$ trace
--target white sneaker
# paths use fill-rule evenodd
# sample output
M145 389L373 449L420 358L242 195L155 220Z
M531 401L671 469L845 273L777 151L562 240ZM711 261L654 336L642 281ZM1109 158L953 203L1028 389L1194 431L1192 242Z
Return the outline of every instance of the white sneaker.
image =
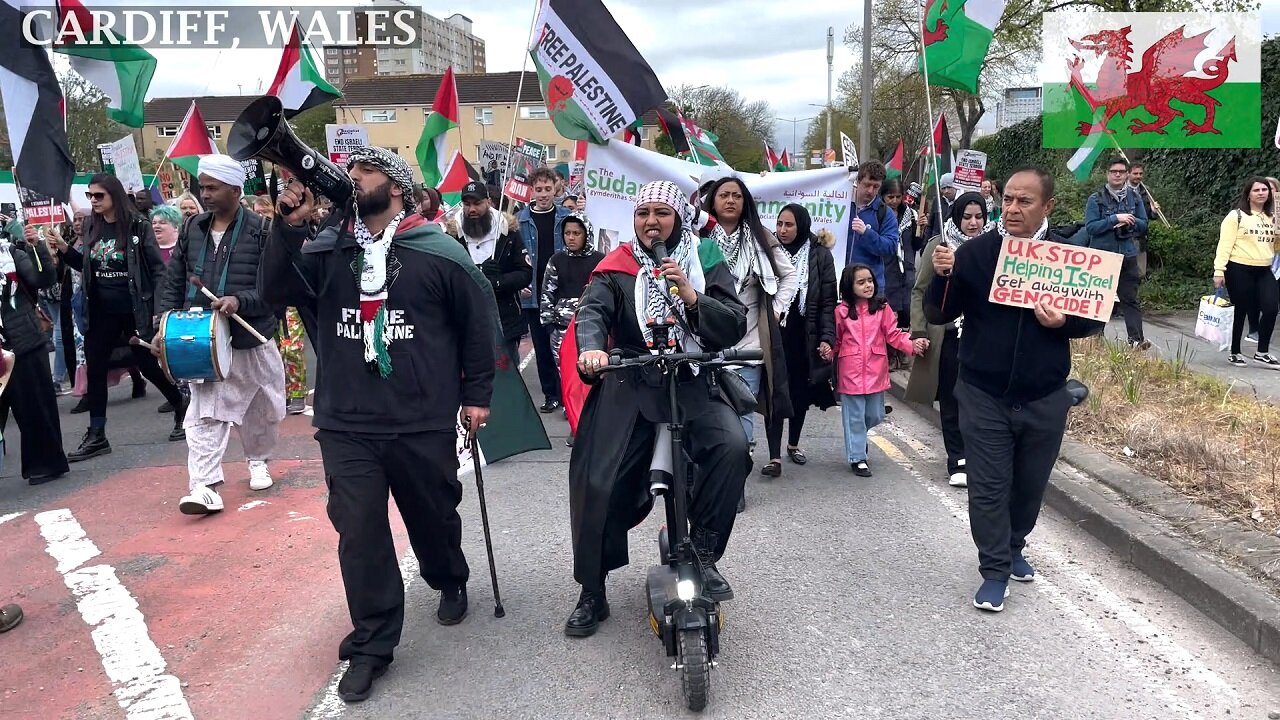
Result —
M949 485L952 487L963 488L967 488L967 473L963 471L958 471L958 472L951 474L949 480Z
M265 490L273 486L273 480L270 474L267 461L263 460L250 460L248 463L251 475L250 482L250 489L256 491Z
M222 499L213 489L207 486L202 486L191 494L181 499L179 509L183 514L194 515L206 515L222 511L224 507Z

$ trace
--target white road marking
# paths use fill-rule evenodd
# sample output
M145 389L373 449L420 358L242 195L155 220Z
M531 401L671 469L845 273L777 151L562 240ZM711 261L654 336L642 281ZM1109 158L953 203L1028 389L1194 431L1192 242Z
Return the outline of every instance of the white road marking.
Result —
M22 516L25 515L25 511L16 512L4 515L0 515L0 524L4 524L4 523Z
M1100 605L1114 611L1117 619L1156 651L1166 653L1188 670L1188 676L1200 680L1217 695L1238 701L1238 693L1216 674L1197 660L1174 640L1134 610L1130 604L1107 590L1091 574L1081 569L1069 569L1069 563L1059 554L1044 545L1036 545L1037 563L1042 570L1047 566L1055 574L1075 580L1083 592L1094 594ZM1102 642L1113 646L1119 661L1139 676L1143 676L1147 684L1185 718L1200 717L1177 693L1175 689L1158 677L1150 675L1136 656L1123 650L1110 634L1061 588L1038 572L1033 587ZM968 529L969 523L967 507L937 484L926 479L902 451L885 438L872 438L872 442L918 482Z
M323 696L307 716L308 720L321 720L341 717L345 712L347 705L337 694L337 688L341 678L347 667L347 661L339 662L337 669L327 685ZM406 595L418 573L419 564L411 548L406 550L399 563L399 567Z
M304 515L295 511L289 511L288 515L290 519L289 522L308 520L315 520L313 516Z
M85 622L92 628L91 635L118 702L129 720L183 720L194 718L177 677L165 673L167 663L151 638L143 616L135 599L121 583L113 567L105 564L82 568L83 563L101 554L68 509L38 513L34 518L46 541L48 554L57 561L59 570L77 602L77 608Z
M269 505L269 501L259 500L253 500L241 506L236 510L241 511L246 511L257 507Z
M530 363L534 356L534 352L530 351L521 361L518 366L521 373L525 370Z

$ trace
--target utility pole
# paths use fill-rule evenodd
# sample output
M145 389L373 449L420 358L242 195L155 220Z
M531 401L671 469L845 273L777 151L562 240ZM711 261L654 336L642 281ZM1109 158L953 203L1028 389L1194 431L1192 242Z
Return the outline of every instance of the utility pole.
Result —
M872 37L871 33L873 0L865 0L862 46L862 92L859 157L863 163L871 157L870 146L870 119L872 103L873 81L871 50Z
M826 138L824 150L824 166L826 163L826 151L833 148L833 116L832 93L834 52L834 28L829 25L827 36L828 89L827 106L826 110L827 118Z

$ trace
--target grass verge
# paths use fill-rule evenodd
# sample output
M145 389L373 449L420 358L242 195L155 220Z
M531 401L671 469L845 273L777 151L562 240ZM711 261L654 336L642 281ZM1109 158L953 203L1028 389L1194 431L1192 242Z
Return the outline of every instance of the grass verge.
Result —
M1180 344L1169 359L1159 359L1130 349L1127 345L1097 337L1073 343L1073 375L1091 388L1090 397L1070 414L1069 429L1073 436L1096 447L1204 503L1270 533L1280 529L1280 407L1232 390L1230 382L1190 371L1189 364L1195 352L1190 343Z

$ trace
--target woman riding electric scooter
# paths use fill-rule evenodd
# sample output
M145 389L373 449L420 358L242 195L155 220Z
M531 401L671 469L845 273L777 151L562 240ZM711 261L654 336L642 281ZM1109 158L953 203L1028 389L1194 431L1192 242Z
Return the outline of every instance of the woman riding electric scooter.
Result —
M737 297L732 276L714 242L700 241L683 216L689 205L677 185L664 181L646 184L638 195L633 221L637 240L613 250L597 267L579 305L576 317L577 372L593 387L584 405L570 462L570 502L575 578L582 586L580 598L564 629L568 636L590 637L610 614L604 591L607 572L628 564L627 532L644 520L653 505L649 477L657 430L655 424L672 420L662 375L642 368L624 368L600 378L596 374L610 363L608 350L629 358L650 354L654 335L649 323L679 313L670 336L681 350L719 351L734 346L746 332L746 309ZM683 414L686 450L697 469L689 512L692 541L703 571L705 592L715 601L732 599L732 590L715 566L728 543L747 470L746 443L737 414L724 398L712 372L698 372L685 365L677 374L677 399ZM650 252L657 242L665 243L667 258L654 258Z

